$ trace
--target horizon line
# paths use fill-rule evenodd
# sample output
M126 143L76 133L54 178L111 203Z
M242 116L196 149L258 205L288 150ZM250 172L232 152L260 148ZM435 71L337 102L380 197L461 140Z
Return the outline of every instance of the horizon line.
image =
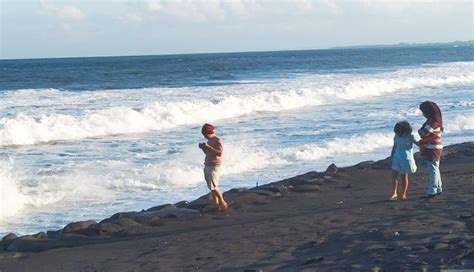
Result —
M140 57L163 56L177 56L215 54L227 54L250 53L262 53L281 52L304 51L333 50L361 49L377 47L405 47L412 46L435 45L446 45L460 43L474 43L473 39L468 40L458 40L450 42L433 42L415 43L417 42L410 43L402 42L391 44L373 44L351 45L336 46L320 48L294 49L286 49L264 50L260 50L252 51L254 50L244 51L230 51L208 52L173 53L152 54L122 55L106 55L84 56L69 56L47 57L18 58L0 58L0 61L30 60L62 59L94 58L107 58L130 57Z

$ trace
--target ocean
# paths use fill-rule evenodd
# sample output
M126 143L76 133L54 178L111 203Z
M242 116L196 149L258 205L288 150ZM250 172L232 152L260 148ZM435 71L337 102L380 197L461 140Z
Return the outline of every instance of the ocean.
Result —
M310 171L323 171L332 162L342 167L362 161L382 159L390 155L394 125L397 121L408 120L416 131L425 121L417 106L426 99L440 104L445 122L444 145L474 140L474 45L421 45L415 46L356 48L297 51L173 55L157 56L78 58L19 60L0 60L0 235L13 231L22 234L60 228L69 222L89 219L98 220L118 212L139 210L162 204L194 199L208 192L202 174L204 157L197 144L203 140L199 127L206 122L214 124L225 143L223 172L221 188L249 187L279 180ZM387 175L387 190L388 196L390 181Z

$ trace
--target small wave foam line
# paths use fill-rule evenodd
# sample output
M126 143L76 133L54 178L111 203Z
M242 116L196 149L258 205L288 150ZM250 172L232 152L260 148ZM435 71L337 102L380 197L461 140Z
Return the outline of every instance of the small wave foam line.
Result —
M269 86L264 87L254 86L266 91L243 95L226 95L216 101L203 99L171 101L166 102L160 101L152 103L140 109L134 107L120 106L94 111L77 116L66 114L47 114L37 117L22 113L17 114L14 118L0 118L0 146L23 145L29 145L64 140L76 140L85 138L121 134L140 133L155 130L170 129L185 125L199 124L206 121L210 122L262 112L278 112L303 107L338 103L342 101L362 99L379 96L397 91L405 91L412 90L422 87L433 87L454 84L467 84L474 83L474 74L473 69L461 69L471 65L464 64L459 66L448 66L408 69L403 69L395 72L361 76L350 79L338 79L324 85L318 84L311 76L292 80L287 83L269 85L278 90L268 92Z
M393 135L386 133L368 133L370 134L357 135L347 138L336 138L323 144L309 144L296 148L286 149L279 152L280 156L287 158L287 160L302 161L313 161L321 159L361 153L368 153L380 148L389 147L392 143L393 139Z

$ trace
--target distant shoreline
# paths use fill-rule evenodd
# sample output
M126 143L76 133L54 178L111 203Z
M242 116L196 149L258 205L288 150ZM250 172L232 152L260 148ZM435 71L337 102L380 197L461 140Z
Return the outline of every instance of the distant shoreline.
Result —
M401 42L396 44L391 44L369 45L365 45L343 46L339 46L328 48L331 49L361 49L368 48L366 49L373 48L393 48L408 47L429 46L448 46L452 45L465 46L469 46L474 45L474 40L469 40L467 41L457 41L446 43L441 43L443 42L437 43L405 43Z

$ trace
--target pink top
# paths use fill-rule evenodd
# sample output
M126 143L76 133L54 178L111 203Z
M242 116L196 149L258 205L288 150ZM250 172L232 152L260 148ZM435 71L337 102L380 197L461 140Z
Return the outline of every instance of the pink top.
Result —
M207 143L210 146L204 146L203 150L206 155L205 158L205 162L204 164L208 166L217 166L221 165L222 161L223 147L223 140L217 137L216 137L209 139Z

